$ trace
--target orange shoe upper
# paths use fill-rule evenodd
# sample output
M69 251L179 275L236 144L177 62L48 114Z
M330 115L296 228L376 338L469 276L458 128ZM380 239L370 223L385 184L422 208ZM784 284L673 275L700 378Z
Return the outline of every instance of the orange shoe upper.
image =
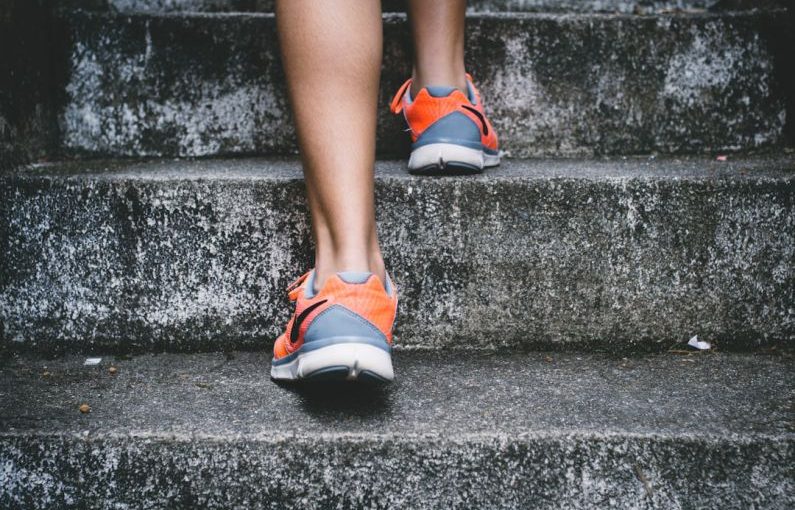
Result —
M460 112L472 120L481 129L481 142L485 148L494 151L498 151L498 138L491 124L485 115L480 94L473 84L471 76L467 74L467 80L475 99L474 104L461 90L456 90L446 97L432 97L424 87L415 97L411 98L410 93L411 79L407 80L399 89L393 99L390 106L391 111L396 114L403 113L410 130L412 142L416 142L423 132L440 119L453 112Z
M305 333L315 318L333 305L339 305L355 313L376 327L386 338L390 346L392 341L392 331L397 309L397 289L391 283L391 295L387 294L383 284L377 276L371 275L365 283L355 284L347 283L336 274L331 275L326 281L322 289L311 297L307 297L307 285L311 285L310 270L288 287L289 298L296 303L295 312L288 323L285 331L277 340L274 346L274 359L279 359L289 355L297 350L303 345ZM303 316L297 332L292 331L297 318Z

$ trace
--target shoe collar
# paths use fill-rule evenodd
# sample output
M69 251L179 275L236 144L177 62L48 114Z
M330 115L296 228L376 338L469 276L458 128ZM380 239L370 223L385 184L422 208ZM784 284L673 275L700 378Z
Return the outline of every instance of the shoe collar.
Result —
M400 87L390 103L390 109L395 115L402 112L404 105L404 100L406 105L412 104L413 100L411 96L411 89L412 79L408 79ZM466 72L467 98L474 107L478 104L478 94L472 82L472 78L470 74ZM434 95L429 92L429 95L433 96Z
M315 285L316 271L312 269L305 273L288 286L287 291L290 299L294 301L298 299L300 293L303 289L303 297L309 299L315 297L320 291L315 291ZM374 275L370 272L346 271L333 274L346 283L351 284L364 284ZM383 284L385 292L391 297L393 293L394 286L388 273L385 273L386 280Z

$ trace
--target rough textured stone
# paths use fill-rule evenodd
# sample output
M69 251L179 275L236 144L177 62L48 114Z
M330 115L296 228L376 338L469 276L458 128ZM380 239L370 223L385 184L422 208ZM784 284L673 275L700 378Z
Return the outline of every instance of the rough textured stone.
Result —
M470 12L587 12L642 14L686 11L695 12L708 9L721 10L743 10L788 7L788 0L583 0L468 0L467 5ZM127 13L220 12L273 12L275 0L59 0L58 7L70 9L78 8L83 9L110 10ZM406 8L406 0L381 0L384 12L404 12Z
M234 507L249 508L747 508L789 509L795 504L792 353L740 355L722 353L668 354L620 359L601 355L534 354L505 356L478 356L462 353L396 353L397 383L387 388L278 386L267 379L268 353L144 356L130 360L105 359L100 367L82 367L83 358L48 359L8 358L0 363L0 502L1 507L162 508ZM90 403L91 413L81 414L77 409L82 402ZM110 362L119 368L115 376L107 373Z
M641 13L662 12L676 10L701 10L706 9L717 3L717 0L665 0L661 1L647 0L507 0L470 0L467 5L471 11L480 12L524 11L535 12L576 12Z
M697 334L728 349L791 342L795 333L795 161L788 157L732 159L727 164L701 159L538 160L505 162L501 168L473 178L422 179L406 175L403 162L379 163L376 182L380 236L389 266L402 293L396 341L406 347L549 347L556 348L661 349ZM258 160L145 162L46 165L0 178L0 319L6 346L19 349L114 350L250 348L270 344L291 313L283 288L311 265L311 250L303 187L296 161Z
M676 9L705 9L715 4L718 0L671 0L663 1L641 0L592 0L588 1L576 0L470 0L467 5L471 11L480 12L518 11L571 12L621 12L625 13L654 12ZM192 12L249 11L272 12L274 4L274 0L95 0L71 0L71 4L75 6L94 8L110 8L120 12ZM384 11L405 11L405 0L383 0Z
M275 2L274 0L104 0L105 7L121 12L240 12L253 11L272 12Z
M474 15L468 20L467 64L484 93L487 109L506 151L514 156L596 154L679 153L757 148L782 144L786 117L786 74L789 68L783 35L790 28L781 10L767 12L642 16L510 14ZM61 116L64 149L74 153L140 156L294 153L294 132L284 89L272 14L110 15L77 13L65 16L72 27L71 72L66 91L68 100ZM391 95L409 74L407 51L411 43L403 15L385 16L385 57L379 113L379 151L383 154L405 154L408 142L401 119L391 115L386 107Z

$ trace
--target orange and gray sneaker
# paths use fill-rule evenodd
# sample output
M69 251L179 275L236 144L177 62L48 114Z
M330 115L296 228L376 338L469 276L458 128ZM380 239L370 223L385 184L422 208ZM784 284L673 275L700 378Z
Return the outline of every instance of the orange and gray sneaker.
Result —
M357 380L365 382L386 382L395 379L391 358L392 331L397 309L397 290L387 275L385 284L374 274L367 272L339 272L329 277L319 292L314 289L315 273L312 269L288 287L289 298L296 303L295 313L288 323L285 332L276 340L271 368L271 378L279 380Z
M411 79L407 80L400 88L391 102L391 111L396 114L403 113L410 131L412 142L412 150L408 165L410 172L416 174L469 174L482 172L484 168L499 165L500 157L497 136L485 115L479 93L472 83L472 77L467 73L467 95L455 87L441 86L426 86L411 98Z

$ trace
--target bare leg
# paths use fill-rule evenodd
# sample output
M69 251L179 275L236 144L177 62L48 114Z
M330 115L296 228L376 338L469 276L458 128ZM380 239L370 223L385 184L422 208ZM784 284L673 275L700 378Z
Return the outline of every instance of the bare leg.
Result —
M413 71L412 96L416 94L423 86L438 85L454 86L466 92L466 84L464 60L464 40L466 0L408 0L408 10L411 23L415 50Z
M277 23L288 86L294 113L307 188L316 248L316 288L320 289L328 276L339 271L371 271L384 280L384 266L376 234L374 207L374 168L377 101L382 51L381 1L343 0L277 0L276 5Z

